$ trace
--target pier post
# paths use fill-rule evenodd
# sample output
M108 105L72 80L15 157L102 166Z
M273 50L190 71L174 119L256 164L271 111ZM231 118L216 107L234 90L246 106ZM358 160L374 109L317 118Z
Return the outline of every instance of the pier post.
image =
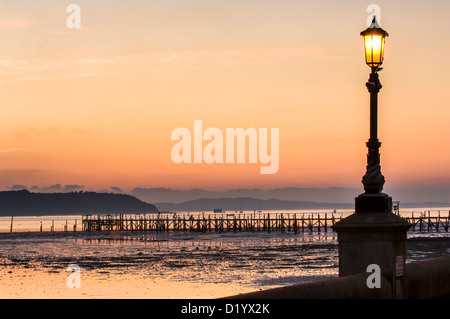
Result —
M321 225L320 214L318 214L318 220L317 218L318 222L318 231L320 234L321 230Z

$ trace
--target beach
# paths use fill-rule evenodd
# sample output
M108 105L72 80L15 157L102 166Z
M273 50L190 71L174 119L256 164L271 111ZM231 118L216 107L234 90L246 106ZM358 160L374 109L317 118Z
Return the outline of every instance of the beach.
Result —
M297 234L276 232L208 233L99 232L19 232L0 234L0 288L2 298L90 298L129 298L164 299L217 298L248 292L318 280L338 276L338 254L337 239L333 232L320 234L314 233ZM450 239L447 233L413 234L407 244L407 260L411 261L448 255L450 251ZM67 282L72 273L71 264L79 267L80 288L69 288Z
M212 234L166 233L77 233L30 233L0 234L1 291L4 298L98 298L213 298L319 279L336 275L337 267L336 245L332 237L307 236L300 238L291 234L272 233ZM69 275L67 267L74 264L80 267L81 288L68 288L66 282Z

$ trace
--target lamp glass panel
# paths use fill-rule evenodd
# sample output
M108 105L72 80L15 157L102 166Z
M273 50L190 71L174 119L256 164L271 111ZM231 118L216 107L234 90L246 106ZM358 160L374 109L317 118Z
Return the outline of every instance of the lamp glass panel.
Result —
M380 35L367 35L364 37L365 39L366 63L371 67L375 67L381 65L383 61L384 45L384 37Z

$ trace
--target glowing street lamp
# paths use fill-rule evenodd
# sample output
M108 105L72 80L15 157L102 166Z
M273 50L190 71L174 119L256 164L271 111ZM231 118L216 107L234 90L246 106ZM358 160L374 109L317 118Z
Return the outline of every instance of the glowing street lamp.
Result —
M376 20L376 16L374 16L371 25L365 30L360 33L364 38L366 63L370 66L372 71L369 80L366 85L370 93L370 136L369 140L366 144L368 148L367 163L367 171L362 180L366 194L377 195L375 194L385 195L377 198L357 200L356 210L374 209L374 204L381 211L390 210L392 203L391 198L384 194L381 194L385 180L381 172L379 149L381 145L377 137L378 115L378 93L382 86L379 80L378 72L383 61L384 55L385 38L389 34L379 26Z
M389 34L379 26L376 20L376 16L374 16L371 25L365 30L360 33L364 38L366 62L372 69L374 73L375 71L381 70L380 65L383 63L385 39Z

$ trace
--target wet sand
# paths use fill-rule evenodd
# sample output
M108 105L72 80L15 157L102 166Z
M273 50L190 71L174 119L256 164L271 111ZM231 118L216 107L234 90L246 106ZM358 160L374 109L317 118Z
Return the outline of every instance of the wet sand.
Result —
M0 235L0 293L3 298L203 298L215 298L313 280L336 275L336 246L331 237L306 236L302 238L288 234L269 234L265 233L243 234L220 233L216 234L162 233L62 233L17 233ZM71 263L80 266L81 288L68 288L66 282L69 274L66 270Z
M81 271L81 288L68 288L66 283L68 276L65 270L57 271L49 271L19 267L2 267L0 270L1 286L0 298L5 299L106 299L113 299L117 298L124 299L177 299L216 298L228 295L234 295L239 293L255 291L255 289L231 283L208 283L183 281L179 282L132 273L125 275L112 274L98 271L87 274Z
M0 298L42 298L46 299L109 298L187 299L204 298L215 298L305 282L336 276L338 271L337 242L333 236L315 236L274 233L212 234L91 233L32 233L0 234ZM407 260L418 260L450 254L450 238L441 236L436 238L418 238L409 240L407 246L408 251ZM65 270L73 263L80 267L80 288L68 288L67 279L71 274Z

